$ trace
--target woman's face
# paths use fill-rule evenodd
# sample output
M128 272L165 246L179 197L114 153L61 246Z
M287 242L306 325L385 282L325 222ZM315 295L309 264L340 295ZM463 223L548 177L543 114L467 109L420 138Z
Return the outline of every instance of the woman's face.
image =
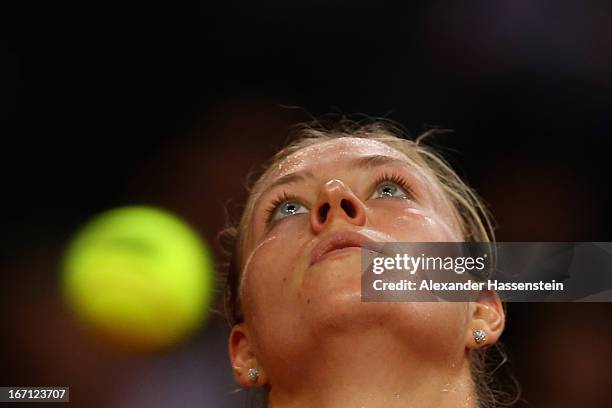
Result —
M452 210L440 189L425 172L413 165L404 154L380 142L358 138L342 138L319 143L294 153L277 166L254 193L262 193L256 203L245 241L241 287L243 311L255 348L263 360L268 356L284 354L288 362L291 355L301 353L327 330L362 330L370 324L386 324L393 333L406 338L413 348L425 358L451 358L464 349L464 333L467 320L467 304L446 302L442 303L362 303L360 284L360 252L356 248L336 251L312 264L313 251L318 243L335 233L347 231L358 233L376 242L411 242L460 241L461 237Z

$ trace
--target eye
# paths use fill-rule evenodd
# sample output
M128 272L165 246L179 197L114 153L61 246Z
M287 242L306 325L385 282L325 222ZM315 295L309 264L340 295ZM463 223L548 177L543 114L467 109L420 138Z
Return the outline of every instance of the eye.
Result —
M402 198L407 197L407 195L400 186L394 183L390 182L386 182L377 188L374 194L374 198L389 197L398 197Z
M297 197L283 193L279 198L275 199L267 210L268 215L265 223L268 225L289 216L308 212L308 209L300 203Z
M391 197L407 199L415 197L407 181L402 177L398 175L388 175L386 174L377 179L375 184L376 188L371 198L378 198Z

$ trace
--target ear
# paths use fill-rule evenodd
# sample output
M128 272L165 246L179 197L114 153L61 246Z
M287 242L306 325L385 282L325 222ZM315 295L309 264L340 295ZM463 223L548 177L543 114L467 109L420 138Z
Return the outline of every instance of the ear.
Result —
M479 295L476 301L471 303L471 319L468 325L468 332L466 335L466 349L478 348L496 343L502 333L505 326L505 312L501 301L498 295L495 291L487 290L483 290ZM474 337L474 330L483 330L486 336L486 340L477 343Z
M239 323L232 327L229 337L229 352L235 381L242 387L259 387L267 384L267 377L264 370L258 362L252 349L248 330L244 323ZM259 374L256 381L249 377L249 369L257 369Z

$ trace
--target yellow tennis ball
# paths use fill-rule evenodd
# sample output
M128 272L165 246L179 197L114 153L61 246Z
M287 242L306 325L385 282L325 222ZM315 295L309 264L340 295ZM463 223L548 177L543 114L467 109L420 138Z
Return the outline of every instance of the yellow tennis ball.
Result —
M97 216L81 229L72 240L65 255L62 276L62 291L66 301L80 319L101 336L129 349L160 350L185 338L205 320L212 298L214 283L214 267L210 251L206 245L190 227L176 216L157 208L141 206L114 209Z

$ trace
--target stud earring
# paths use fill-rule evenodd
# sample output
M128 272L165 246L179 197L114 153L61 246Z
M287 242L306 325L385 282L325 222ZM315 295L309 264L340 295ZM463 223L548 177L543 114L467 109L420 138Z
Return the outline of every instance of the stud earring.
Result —
M477 329L479 330L473 330L473 337L476 343L479 344L480 344L486 341L486 334L484 330Z
M247 375L249 380L253 383L257 383L259 378L260 373L258 368L249 368L248 373Z

